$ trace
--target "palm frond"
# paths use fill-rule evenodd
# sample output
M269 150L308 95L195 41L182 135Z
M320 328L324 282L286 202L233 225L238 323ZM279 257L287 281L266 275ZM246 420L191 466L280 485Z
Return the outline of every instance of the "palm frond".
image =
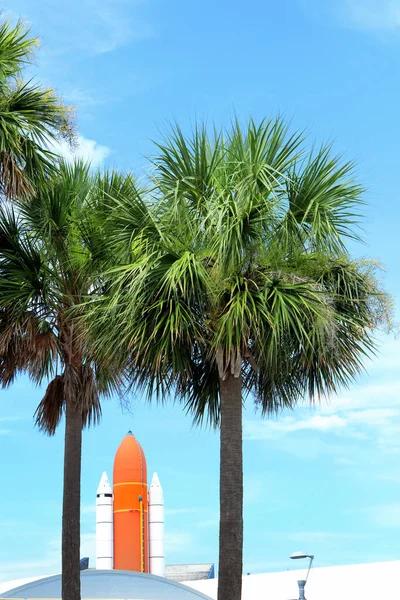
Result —
M363 187L355 181L354 172L354 162L344 162L337 156L332 155L332 147L323 145L316 154L311 153L307 160L302 163L299 168L293 167L287 180L287 191L289 206L289 211L281 227L295 227L301 230L306 245L318 251L325 249L341 254L345 249L345 239L361 240L360 235L356 228L360 220L360 208L362 204ZM290 235L290 231L285 235Z
M47 177L54 172L58 157L49 146L61 137L71 143L74 138L73 116L71 109L66 107L52 89L41 86L31 80L23 80L20 73L25 65L31 61L33 51L38 44L36 38L30 36L30 32L20 20L15 26L8 21L3 21L0 26L0 192L7 198L15 200L29 197L35 187L44 183Z
M23 66L30 63L35 50L38 46L38 39L30 36L30 29L20 20L14 25L8 20L4 20L0 25L0 80L3 80L19 73Z
M37 408L34 415L36 424L39 429L51 436L55 434L56 430L64 412L65 406L64 375L56 376L48 385L44 396Z

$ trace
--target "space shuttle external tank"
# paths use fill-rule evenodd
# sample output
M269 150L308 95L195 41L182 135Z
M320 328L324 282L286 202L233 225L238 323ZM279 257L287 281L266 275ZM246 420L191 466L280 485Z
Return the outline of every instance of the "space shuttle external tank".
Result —
M149 572L148 543L148 505L147 472L145 456L140 445L130 431L122 441L115 455L113 474L113 488L114 502L113 506L114 526L114 569L144 572Z

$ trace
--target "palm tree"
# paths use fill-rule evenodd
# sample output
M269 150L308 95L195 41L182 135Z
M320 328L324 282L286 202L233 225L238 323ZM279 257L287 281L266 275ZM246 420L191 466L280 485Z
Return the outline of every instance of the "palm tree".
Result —
M290 135L280 119L256 124L251 121L244 133L236 122L233 127L210 138L203 127L187 139L177 127L159 147L153 162L153 188L147 192L136 189L111 200L113 207L109 221L113 234L107 235L119 263L108 274L106 292L92 308L90 317L99 352L130 368L131 386L146 390L149 396L174 394L199 423L205 420L220 427L220 535L218 600L239 600L241 596L243 521L242 403L250 395L266 416L308 398L311 402L350 383L362 368L363 358L375 349L371 332L386 320L391 309L375 278L373 265L350 260L345 244L348 239L359 239L355 227L363 189L353 179L353 165L334 156L328 145L315 152L306 152L302 135Z
M47 177L54 167L57 157L50 144L61 136L71 141L74 137L70 110L65 107L52 89L44 87L30 80L24 80L22 76L24 67L31 63L35 49L38 45L38 39L30 36L30 32L21 21L13 26L7 19L0 24L0 194L8 198L22 197L32 192L33 186Z
M100 397L117 391L122 381L122 373L113 369L110 362L107 366L98 364L91 353L86 332L75 319L101 284L101 269L107 257L104 245L100 217L108 210L103 205L105 191L112 188L117 196L118 176L92 177L87 166L80 162L73 165L63 164L50 180L27 199L16 203L16 210L5 205L0 210L0 379L3 387L10 385L19 372L27 372L35 383L50 382L36 412L36 421L39 427L51 436L65 414L65 437L62 542L62 597L67 600L80 600L80 496L82 427L96 423L101 414Z

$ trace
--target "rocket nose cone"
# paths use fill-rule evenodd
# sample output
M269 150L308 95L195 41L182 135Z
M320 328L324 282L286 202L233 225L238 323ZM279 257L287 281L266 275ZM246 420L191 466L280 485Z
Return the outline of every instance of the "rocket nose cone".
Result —
M123 438L118 448L114 458L113 479L114 486L121 483L132 482L142 482L147 485L147 473L145 456L142 448L131 432Z
M106 472L103 472L102 476L101 477L97 491L97 494L106 494L112 493L111 485L110 484Z
M156 472L153 473L155 474L153 474L150 487L156 487L161 488L161 485L158 476Z

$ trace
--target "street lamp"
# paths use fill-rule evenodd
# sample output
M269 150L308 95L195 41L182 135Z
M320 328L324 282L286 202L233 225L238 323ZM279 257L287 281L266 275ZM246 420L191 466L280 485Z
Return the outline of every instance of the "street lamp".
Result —
M309 558L310 560L306 578L305 580L298 580L299 594L299 600L305 600L305 586L307 582L309 573L311 568L314 557L314 555L307 554L303 552L295 552L289 557L292 559L302 559Z

